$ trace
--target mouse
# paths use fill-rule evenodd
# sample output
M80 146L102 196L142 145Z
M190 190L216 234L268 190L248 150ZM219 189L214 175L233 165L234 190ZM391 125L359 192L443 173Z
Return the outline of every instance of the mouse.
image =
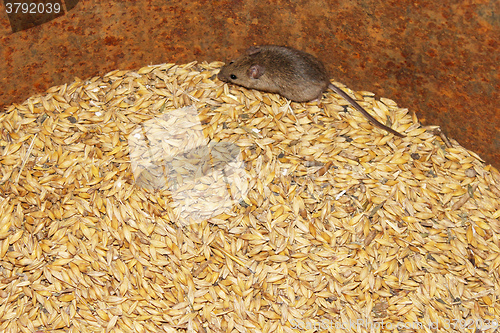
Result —
M278 94L292 101L299 102L306 102L322 98L323 93L328 89L332 90L350 103L353 107L359 111L374 125L399 137L406 136L381 123L372 116L344 91L330 82L329 75L323 63L313 55L306 52L289 47L274 45L251 46L245 54L223 66L217 75L219 80L252 89L274 93Z

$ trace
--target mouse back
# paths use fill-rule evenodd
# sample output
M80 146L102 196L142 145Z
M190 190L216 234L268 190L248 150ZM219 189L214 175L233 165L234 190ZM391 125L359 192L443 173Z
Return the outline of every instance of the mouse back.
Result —
M222 67L218 75L220 80L253 89L277 93L291 100L300 102L312 100L319 97L327 88L330 83L327 72L323 64L316 58L310 54L302 51L287 47L268 45L263 46L250 47L245 54L237 59Z

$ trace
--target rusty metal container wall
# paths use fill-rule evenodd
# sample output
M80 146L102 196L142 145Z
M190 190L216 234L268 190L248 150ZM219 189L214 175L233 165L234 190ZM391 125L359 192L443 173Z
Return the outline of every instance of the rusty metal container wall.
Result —
M65 14L27 29L14 32L5 6L1 6L0 25L0 106L21 102L31 95L42 92L52 86L72 81L75 76L83 79L117 69L134 69L144 65L168 62L210 61L230 59L250 45L268 43L289 45L313 53L325 62L333 78L355 90L373 91L378 97L387 97L415 112L424 125L441 125L445 134L476 152L489 163L500 167L500 119L499 104L500 22L497 14L500 10L498 1L433 2L361 0L356 2L344 0L332 1L277 1L270 3L255 1L140 1L63 1Z

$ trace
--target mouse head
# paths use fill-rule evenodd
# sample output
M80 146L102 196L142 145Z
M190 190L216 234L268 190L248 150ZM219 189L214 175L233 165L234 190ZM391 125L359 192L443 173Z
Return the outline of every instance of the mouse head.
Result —
M269 91L273 91L272 86L270 89L270 82L266 74L267 62L262 57L260 47L250 47L244 55L234 60L223 66L218 74L218 78L222 81L246 87L247 88L257 89Z

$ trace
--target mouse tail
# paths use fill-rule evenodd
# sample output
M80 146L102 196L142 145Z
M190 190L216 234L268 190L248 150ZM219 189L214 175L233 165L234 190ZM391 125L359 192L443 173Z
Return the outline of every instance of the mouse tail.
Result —
M332 84L329 84L329 88L349 102L352 106L362 113L372 124L393 134L399 137L404 137L406 136L396 131L389 127L384 125L377 120L372 116L352 98L345 92L343 90Z

